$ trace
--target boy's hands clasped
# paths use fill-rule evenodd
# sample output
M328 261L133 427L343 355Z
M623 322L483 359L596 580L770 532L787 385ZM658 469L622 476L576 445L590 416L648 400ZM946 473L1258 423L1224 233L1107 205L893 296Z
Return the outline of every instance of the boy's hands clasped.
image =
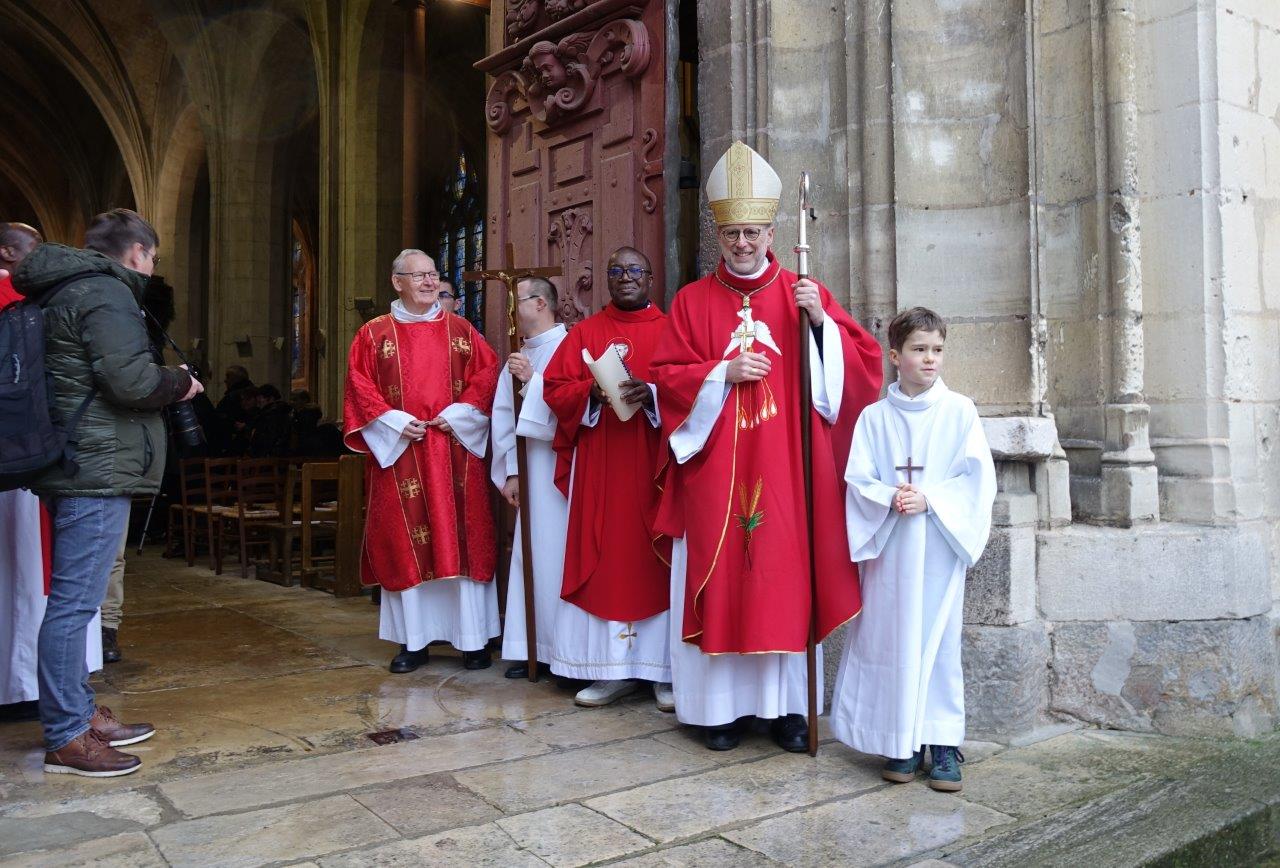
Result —
M898 486L898 492L894 499L894 508L900 513L906 515L915 515L925 512L928 507L927 501L923 493L911 483L903 483Z

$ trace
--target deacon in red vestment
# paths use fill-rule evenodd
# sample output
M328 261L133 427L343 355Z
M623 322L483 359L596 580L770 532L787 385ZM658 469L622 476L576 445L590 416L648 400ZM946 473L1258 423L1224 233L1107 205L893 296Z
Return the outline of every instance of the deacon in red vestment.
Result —
M881 354L877 342L838 305L826 288L782 268L770 251L780 181L762 157L739 142L719 161L708 180L708 198L717 221L722 260L712 274L682 288L673 301L668 328L653 361L666 444L658 531L676 538L672 574L673 666L677 712L682 721L710 727L707 746L720 750L737 744L733 722L747 716L776 719L774 734L782 748L807 750L805 652L809 628L811 599L800 430L799 354L808 352L811 362L812 463L819 640L860 611L858 576L846 550L840 446L849 442L848 432L862 408L877 398L881 381ZM813 328L801 344L798 308L808 310Z
M654 387L644 380L667 317L649 300L653 276L649 260L639 251L624 246L611 255L607 271L611 304L573 328L557 349L545 372L544 399L558 419L556 484L570 501L561 598L570 604L558 615L551 668L556 675L595 680L574 699L581 705L603 706L638 688L637 679L655 682L659 706L669 706L670 669L668 648L669 542L654 531L658 492L653 478L661 442ZM584 359L584 350L593 360L617 351L631 376L622 383L622 396L638 410L625 421L607 403Z
M365 475L368 509L361 563L362 583L382 586L380 636L403 646L391 665L391 672L410 672L426 661L428 642L443 639L462 652L467 669L488 667L487 641L500 632L494 583L495 539L484 464L490 412L499 368L497 356L467 320L442 310L436 300L439 276L431 258L419 250L405 250L394 262L392 282L399 296L388 314L376 318L359 329L351 346L344 405L345 444L354 450L373 454Z

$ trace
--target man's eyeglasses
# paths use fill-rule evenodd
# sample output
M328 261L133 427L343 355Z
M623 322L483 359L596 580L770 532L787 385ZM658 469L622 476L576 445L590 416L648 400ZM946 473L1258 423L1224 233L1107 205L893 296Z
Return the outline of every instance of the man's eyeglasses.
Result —
M729 243L736 243L740 237L751 243L757 242L764 233L764 229L757 227L750 227L743 229L720 229L718 233L721 238Z
M609 278L616 279L620 279L625 275L636 281L638 281L647 275L651 274L651 270L634 265L625 267L613 266L608 268L606 273Z
M448 291L440 291L438 294L438 298L443 299L454 299L458 297L456 295Z
M394 272L395 276L405 277L409 279L411 283L418 284L422 283L429 278L433 281L437 281L440 276L438 272L433 271L431 272Z

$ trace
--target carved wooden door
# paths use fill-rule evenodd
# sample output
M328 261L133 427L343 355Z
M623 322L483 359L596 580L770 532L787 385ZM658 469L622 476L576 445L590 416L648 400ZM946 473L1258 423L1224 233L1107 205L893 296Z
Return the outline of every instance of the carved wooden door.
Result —
M561 318L570 324L598 310L608 299L605 269L609 255L619 246L634 246L648 255L654 271L654 300L661 305L665 279L663 155L666 117L665 5L659 0L507 0L505 8L495 2L493 14L504 16L504 48L476 65L494 77L485 102L489 128L488 265L500 266L508 240L514 243L518 265L561 265L565 276L556 279L561 298ZM487 334L504 334L505 314L498 293L490 293L486 313Z

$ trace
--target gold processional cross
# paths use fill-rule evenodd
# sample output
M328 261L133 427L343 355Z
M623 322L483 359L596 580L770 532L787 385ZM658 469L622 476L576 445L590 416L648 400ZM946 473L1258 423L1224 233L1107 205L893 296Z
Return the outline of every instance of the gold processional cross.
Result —
M498 269L463 272L462 277L464 281L501 281L507 286L507 306L509 322L508 335L515 339L519 338L516 314L516 288L519 281L531 277L549 278L563 275L563 271L559 266L545 267L532 267L516 266L514 245L511 241L506 244L506 264ZM518 340L513 340L511 351L515 353L519 349Z

